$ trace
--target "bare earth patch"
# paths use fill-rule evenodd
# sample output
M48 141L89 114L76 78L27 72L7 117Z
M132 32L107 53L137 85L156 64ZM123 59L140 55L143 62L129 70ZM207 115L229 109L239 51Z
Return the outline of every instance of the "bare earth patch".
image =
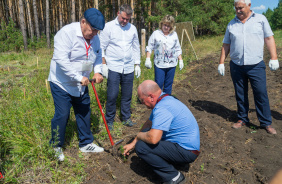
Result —
M206 183L211 184L244 183L261 184L267 183L270 179L282 166L282 149L281 145L282 137L282 97L281 93L282 87L282 72L281 68L277 71L270 71L269 67L266 68L267 76L267 86L273 121L273 126L277 131L277 135L269 135L264 129L260 129L254 105L252 90L249 90L250 109L249 116L252 126L246 127L246 126L239 130L235 130L230 127L236 120L236 103L233 86L229 70L229 63L225 63L226 69L226 73L224 77L220 76L217 71L218 61L219 54L191 63L187 69L186 78L175 83L173 89L173 94L180 100L187 105L197 119L200 128L201 140L201 153L197 160L190 165L189 172L187 168L180 168L187 178L187 183ZM90 166L85 170L88 174L85 183L114 183L118 184L139 183L160 183L159 178L146 163L139 158L134 152L125 160L119 156L112 156L111 151L107 151L101 154L95 154L85 155L84 163ZM135 119L132 119L139 124L133 128L124 127L122 137L126 140L121 144L124 145L132 139L136 134L141 126L149 116L150 111L139 103L133 111ZM77 156L77 150L67 150L69 155ZM109 150L110 145L108 140L105 140L106 149ZM265 61L269 61L269 55L266 55Z

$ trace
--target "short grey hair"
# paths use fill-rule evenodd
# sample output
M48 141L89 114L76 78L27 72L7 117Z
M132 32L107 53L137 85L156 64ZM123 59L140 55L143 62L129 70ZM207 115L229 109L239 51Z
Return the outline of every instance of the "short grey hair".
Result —
M243 2L247 5L251 4L251 0L234 0L234 4L238 2Z
M127 5L128 4L124 4L122 5L121 5L119 9L119 13L124 12L128 15L132 15L133 14L133 10L132 10L131 6Z

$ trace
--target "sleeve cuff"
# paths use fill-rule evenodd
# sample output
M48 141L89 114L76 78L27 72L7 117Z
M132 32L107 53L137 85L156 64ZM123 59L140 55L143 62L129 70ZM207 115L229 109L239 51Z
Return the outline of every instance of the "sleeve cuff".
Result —
M141 62L142 61L139 60L135 61L134 65L135 64L139 64L139 66Z
M81 82L81 81L83 78L83 76L79 75L78 75L74 77L75 81Z

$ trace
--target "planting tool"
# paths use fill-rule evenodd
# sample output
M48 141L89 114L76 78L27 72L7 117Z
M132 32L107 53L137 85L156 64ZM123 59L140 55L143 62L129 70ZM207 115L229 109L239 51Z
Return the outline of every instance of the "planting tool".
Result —
M101 113L105 126L110 140L112 147L115 148L113 147L119 144L124 141L123 139L115 143L114 143L108 127L105 117L103 110L98 97L96 89L94 83L97 81L94 79L89 79L90 83L91 82L93 89L93 90L95 94L96 99Z

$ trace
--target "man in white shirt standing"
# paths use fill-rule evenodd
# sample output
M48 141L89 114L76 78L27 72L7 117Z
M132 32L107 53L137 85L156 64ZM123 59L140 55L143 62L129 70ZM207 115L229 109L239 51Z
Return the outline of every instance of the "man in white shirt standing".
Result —
M266 44L270 54L269 66L271 70L277 70L279 66L277 55L275 42L271 28L265 16L260 14L257 14L251 10L251 0L234 0L234 5L236 12L236 17L230 21L227 27L223 42L218 69L219 75L224 75L225 71L224 62L229 53L231 58L230 65L230 70L231 76L234 86L237 104L237 113L238 121L231 126L236 129L239 129L243 126L249 124L248 111L249 113L248 86L248 82L250 82L253 92L257 116L262 128L265 128L268 133L273 134L277 134L276 130L272 126L272 120L266 84L266 67L263 58L264 48L264 44Z
M131 104L132 92L134 76L134 65L135 67L135 74L137 78L141 75L140 62L140 48L137 30L135 26L129 23L131 17L133 12L132 8L128 5L121 5L117 15L117 18L105 24L105 28L101 31L100 35L102 52L103 62L103 75L108 78L107 87L106 119L110 130L114 129L113 128L113 124L116 112L116 102L119 92L119 85L121 85L121 113L123 124L130 127L134 125L130 118L131 116L130 106Z
M98 30L102 30L105 25L104 17L101 12L94 8L90 8L84 12L84 17L81 18L80 22L75 22L67 25L58 31L54 38L54 53L51 61L49 77L50 85L55 107L55 113L51 123L51 128L52 136L50 143L54 148L59 161L64 161L64 155L62 149L65 139L66 126L68 121L71 107L74 109L78 131L80 152L102 152L105 150L93 143L94 139L90 129L91 124L90 119L91 112L90 107L90 98L88 92L89 76L94 68L94 74L93 79L95 79L97 84L103 82L102 69L102 56L99 37L97 35Z

